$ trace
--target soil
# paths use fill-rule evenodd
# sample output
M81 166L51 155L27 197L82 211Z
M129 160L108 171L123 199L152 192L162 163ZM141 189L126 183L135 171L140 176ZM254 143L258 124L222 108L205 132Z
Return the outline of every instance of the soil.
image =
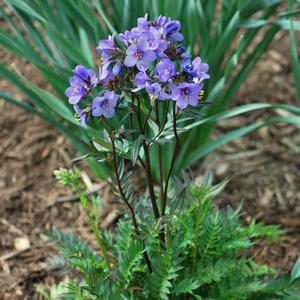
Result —
M53 171L61 167L70 167L73 159L77 154L64 138L46 123L14 106L1 101L0 142L0 300L31 300L44 299L36 289L41 288L47 291L56 283L67 278L49 269L49 257L57 254L57 249L48 243L43 234L54 226L64 229L69 229L89 240L91 235L85 223L84 215L75 201L62 201L62 196L71 195L71 191L66 190L58 186L53 176ZM200 178L209 171L214 175L214 184L229 179L229 183L216 200L219 206L229 205L236 207L243 201L243 214L246 222L250 222L253 218L269 224L280 224L285 231L279 243L269 243L263 240L257 247L257 260L282 271L290 270L299 255L300 235L300 162L299 149L300 139L299 130L292 126L283 124L264 128L232 142L216 151L200 162L195 175ZM257 102L284 103L296 104L295 91L289 59L289 40L287 32L277 35L271 47L259 62L239 93L233 105ZM276 115L274 112L259 111L218 124L215 135ZM15 61L23 70L32 72L34 82L42 86L46 86L31 66L1 49L0 59L8 65ZM115 207L110 205L111 195L106 187L102 191L107 203L107 215L105 227L113 222ZM22 97L18 91L4 80L0 81L0 89L13 94L17 97ZM101 188L83 164L85 181L93 187Z

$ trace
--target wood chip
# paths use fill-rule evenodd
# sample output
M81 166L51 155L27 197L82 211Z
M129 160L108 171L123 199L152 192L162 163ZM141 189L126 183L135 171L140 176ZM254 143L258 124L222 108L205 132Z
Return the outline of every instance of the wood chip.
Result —
M14 240L14 245L16 250L21 251L22 251L26 250L30 248L30 242L28 238L29 237L19 237Z

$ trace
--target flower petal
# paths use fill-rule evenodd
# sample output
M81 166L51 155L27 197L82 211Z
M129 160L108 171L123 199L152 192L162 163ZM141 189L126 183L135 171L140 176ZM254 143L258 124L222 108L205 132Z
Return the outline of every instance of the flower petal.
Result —
M176 102L177 107L181 108L179 109L184 109L188 106L188 102L185 100L183 99L185 98L180 97Z
M156 59L156 55L154 51L150 50L146 50L148 51L145 51L142 58L143 62L147 63L152 62Z
M180 89L178 87L174 87L172 90L171 97L171 99L175 100L175 101L180 98L181 94L180 93Z
M170 95L163 91L161 91L159 96L158 99L161 100L169 100L170 99Z
M103 99L102 97L97 97L93 99L92 106L92 115L96 117L103 115L103 110L100 104L101 104L101 103Z
M105 118L109 118L109 119L113 117L115 114L115 109L113 107L109 106L107 108L106 106L103 110L103 115Z
M198 97L198 95L193 95L195 96L191 96L189 100L189 101L188 105L189 104L192 106L197 106L198 102L199 102Z
M135 54L137 51L137 46L136 45L132 45L128 47L126 51L126 54L129 55L135 55Z
M145 40L143 39L139 41L137 45L137 49L144 52L145 50L146 52L149 48L149 43Z
M136 65L137 61L136 57L132 55L128 55L128 57L127 55L124 61L124 65L127 67L134 67L132 66Z
M75 95L70 97L69 99L69 103L73 105L79 103L81 101L82 97L82 95L78 94L80 95Z

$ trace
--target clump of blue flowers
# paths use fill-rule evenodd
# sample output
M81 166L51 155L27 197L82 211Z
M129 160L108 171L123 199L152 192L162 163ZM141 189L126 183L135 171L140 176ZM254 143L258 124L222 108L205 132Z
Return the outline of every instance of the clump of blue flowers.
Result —
M186 109L189 105L196 106L202 94L204 80L209 78L208 72L209 66L201 61L201 57L196 57L193 61L182 44L183 36L180 32L180 22L172 20L168 17L161 16L150 22L146 15L137 21L137 27L118 35L112 35L104 40L100 40L97 50L101 56L101 62L98 73L79 64L73 71L74 75L69 80L70 86L65 93L69 100L70 104L74 105L75 112L84 126L91 118L99 117L110 118L114 117L119 100L127 93L147 93L151 100L168 101L175 101L178 109Z

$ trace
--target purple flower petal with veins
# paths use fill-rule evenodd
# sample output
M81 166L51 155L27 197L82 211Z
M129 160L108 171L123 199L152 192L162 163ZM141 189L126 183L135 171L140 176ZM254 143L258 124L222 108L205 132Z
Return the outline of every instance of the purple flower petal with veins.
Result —
M74 75L86 83L87 87L95 86L96 82L97 84L96 76L96 72L90 69L87 69L85 66L81 65L77 65L73 71Z
M180 83L178 86L174 85L170 87L172 91L171 95L171 99L175 101L178 108L185 109L188 105L195 106L198 104L200 91L202 90L203 84L189 83Z
M166 58L164 58L157 64L155 69L160 81L163 82L167 82L176 75L176 65L170 59Z
M191 63L190 60L183 61L181 64L182 70L187 73L189 82L199 83L203 82L205 79L209 79L211 77L207 74L209 67L207 64L201 62L201 58L200 57L196 57Z
M150 80L149 76L145 73L144 72L141 72L137 73L134 79L135 84L136 82L137 88L136 88L131 91L136 92L144 88L145 88L146 85Z
M179 33L180 28L181 26L179 21L169 21L169 22L165 24L164 29L167 40L168 39L172 41L182 41L183 39L183 37L181 33Z
M156 55L154 51L153 50L149 50L149 44L148 42L144 40L140 40L135 46L135 44L128 47L126 51L126 57L124 63L125 67L131 67L135 66L141 71L147 70L148 66L152 62L156 59Z
M92 106L92 114L95 118L96 117L102 116L106 118L112 118L115 114L115 108L119 99L120 96L116 94L112 91L106 91L103 96L97 97L93 99Z
M95 49L99 52L103 52L104 51L108 52L115 51L116 49L116 47L114 39L114 35L109 35L108 39L104 39L99 41L99 44L97 48Z
M167 94L162 88L160 84L156 82L157 83L150 84L146 84L146 90L150 95L152 98L160 100L166 100L170 99L170 95Z
M105 83L114 78L114 75L111 70L109 66L109 64L105 64L99 67L99 73L98 82L101 83Z
M147 20L148 16L148 14L144 14L146 15L143 17L138 18L137 22L138 26L138 29L142 32L147 32L149 29L149 25Z
M122 64L120 63L116 63L113 68L112 71L112 73L116 76L120 75L120 74L122 70Z
M88 92L85 82L76 76L74 76L69 79L70 85L70 87L66 89L65 94L69 99L69 103L74 105L75 104L79 103L81 101L87 96Z

